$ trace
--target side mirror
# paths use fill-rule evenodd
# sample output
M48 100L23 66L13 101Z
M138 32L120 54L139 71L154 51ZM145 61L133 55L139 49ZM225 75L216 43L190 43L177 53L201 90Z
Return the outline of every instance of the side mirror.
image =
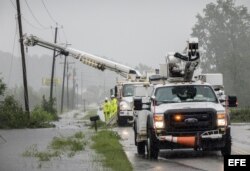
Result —
M238 106L237 97L235 96L228 96L228 107L237 107Z
M118 95L118 90L117 86L115 86L114 90L114 94L116 98Z
M155 96L151 96L151 98L150 98L152 103L155 105L156 105L157 101L156 102L156 97Z

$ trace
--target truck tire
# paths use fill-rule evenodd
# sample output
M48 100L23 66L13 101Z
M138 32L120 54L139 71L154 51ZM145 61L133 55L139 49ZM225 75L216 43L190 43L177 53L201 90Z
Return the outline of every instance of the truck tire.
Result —
M134 142L137 147L137 140L136 142L137 136L137 131L136 122L134 122L134 128L133 126L134 130Z
M221 153L223 156L227 155L231 155L231 146L232 142L230 132L226 133L225 137L226 135L225 140L225 145L222 149L221 147Z
M143 142L137 142L137 151L139 155L145 155L145 143L146 145L145 141L141 141Z
M118 115L118 117L117 122L118 126L124 126L125 124L124 119Z
M153 130L152 129L148 129L147 134L147 153L149 158L152 159L158 159L159 149L159 142L156 137Z

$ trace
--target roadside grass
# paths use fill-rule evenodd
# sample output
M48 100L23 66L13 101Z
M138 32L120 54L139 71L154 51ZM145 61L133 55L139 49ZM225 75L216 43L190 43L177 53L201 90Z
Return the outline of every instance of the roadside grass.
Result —
M236 108L230 109L230 116L231 122L235 123L240 122L250 122L250 107L245 107L247 108Z
M94 143L91 147L92 148L98 153L102 154L104 156L103 163L105 166L111 168L112 170L127 171L131 171L133 170L132 166L127 157L125 153L122 148L122 145L119 143L120 137L118 134L112 131L108 130L104 130L97 132L97 134L92 137L92 139Z
M84 150L86 145L87 145L87 141L84 140L85 137L83 133L82 132L78 132L73 135L68 137L59 136L61 137L54 137L50 144L48 145L46 150L44 151L40 151L37 149L37 145L32 145L25 150L22 155L26 157L34 157L38 158L39 161L49 161L52 159L50 158L60 157L64 154L66 153L68 157L72 157L74 156L76 152Z

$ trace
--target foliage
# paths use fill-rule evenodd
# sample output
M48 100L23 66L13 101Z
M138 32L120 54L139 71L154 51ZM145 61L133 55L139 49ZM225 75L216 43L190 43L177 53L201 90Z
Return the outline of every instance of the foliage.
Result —
M0 81L0 95L3 95L6 88L6 86L3 82L1 78Z
M50 150L46 151L38 151L37 146L38 145L34 144L32 145L25 150L22 155L25 157L35 157L39 159L39 161L50 161L51 158L60 156L62 154L58 151L54 151Z
M250 122L250 109L249 107L247 108L239 108L231 109L230 112L230 116L231 122Z
M37 146L36 144L32 145L26 149L23 153L23 156L28 157L35 157L39 159L39 161L50 161L50 159L56 157L60 157L62 154L67 153L69 157L70 157L74 156L76 152L84 150L85 147L87 143L88 142L84 141L85 136L84 135L82 132L77 132L73 135L68 137L62 137L64 136L58 137L54 137L51 143L47 146L47 150L43 151L38 151Z
M21 105L15 100L13 96L6 96L4 100L0 105L0 128L23 128L28 126L28 115L27 113L23 112Z
M92 137L92 140L94 141L94 145L93 143L92 148L96 150L99 153L103 155L104 155L105 159L104 160L104 165L111 168L111 169L116 170L125 171L129 171L133 170L132 166L127 157L125 153L122 148L122 146L119 142L120 136L116 133L112 131L106 130L102 130L104 131L99 131L96 135Z
M7 87L5 95L6 94L9 95L13 95L16 100L23 106L25 105L24 102L24 97L23 99L24 93L24 91L23 86L16 86L12 88ZM29 85L28 89L29 101L29 106L32 111L36 106L40 104L42 99L40 93L41 95L41 93L35 90L31 87Z
M217 3L209 3L203 11L203 15L199 14L197 16L198 20L193 29L192 36L199 37L199 43L203 52L201 60L201 65L203 72L219 72L223 73L224 77L224 83L226 91L230 94L237 95L239 99L239 105L250 106L248 98L250 83L249 77L247 72L246 72L250 64L250 15L246 7L242 6L236 6L233 0L217 0Z
M30 118L29 127L35 128L39 128L50 127L54 125L50 124L50 122L54 120L54 116L46 111L42 108L40 107L36 107L31 113Z
M51 100L47 101L45 98L45 96L43 96L42 103L41 107L42 107L43 110L53 115L53 119L56 120L58 120L57 111L55 107L54 106L55 102L55 98L50 101Z

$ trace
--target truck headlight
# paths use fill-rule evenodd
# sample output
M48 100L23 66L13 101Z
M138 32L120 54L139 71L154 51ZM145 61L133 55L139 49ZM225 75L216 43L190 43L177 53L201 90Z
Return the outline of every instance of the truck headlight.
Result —
M124 101L123 101L121 102L120 103L120 110L131 110L131 107L129 103Z
M227 126L227 119L226 121L227 117L226 119L226 113L217 113L217 126Z
M164 120L164 115L162 114L154 114L153 118L154 120L154 128L159 129L161 129L165 127Z

